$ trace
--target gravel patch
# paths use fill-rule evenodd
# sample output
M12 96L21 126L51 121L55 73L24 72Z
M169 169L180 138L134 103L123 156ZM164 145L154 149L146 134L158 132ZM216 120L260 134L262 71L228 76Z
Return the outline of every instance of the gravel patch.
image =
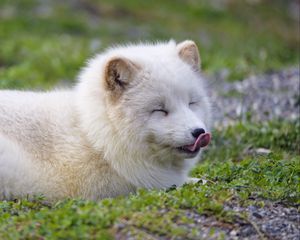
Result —
M275 119L294 120L300 117L300 91L299 68L295 67L280 71L257 76L252 76L242 81L230 82L226 81L222 74L216 77L211 81L209 94L212 100L216 127L233 124L237 121L252 121L257 122Z
M230 210L236 213L240 213L242 217L241 221L237 219L235 224L237 228L233 230L235 234L230 233L228 239L247 239L251 240L262 239L275 239L298 240L300 236L300 215L296 207L288 207L280 203L277 203L265 201L263 207L252 205L245 207L240 206L238 203L232 202L225 206L225 210Z
M288 240L299 240L300 232L300 215L296 207L288 207L280 203L264 201L264 206L259 207L254 205L242 206L236 201L232 201L229 203L225 204L224 210L232 212L233 219L229 222L216 219L214 216L202 215L192 211L185 210L183 214L192 222L188 224L181 224L174 221L174 225L181 228L184 228L186 233L184 237L172 237L161 235L146 228L137 227L129 221L125 221L115 224L115 232L116 239L133 239L155 239L159 240L172 239L181 240L188 239L193 240L202 239L215 240L219 239L236 240L242 239L253 240L261 239ZM162 208L162 214L166 213L168 210Z

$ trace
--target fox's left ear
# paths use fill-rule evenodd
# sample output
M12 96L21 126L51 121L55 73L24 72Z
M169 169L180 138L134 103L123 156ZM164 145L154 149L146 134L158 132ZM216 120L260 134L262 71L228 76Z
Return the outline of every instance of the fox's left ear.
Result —
M122 57L114 57L109 60L106 64L105 71L105 86L106 88L111 94L114 98L115 99L121 96L123 92L127 89L140 68L130 60Z
M197 45L192 41L191 40L187 40L180 43L176 46L177 51L179 56L183 61L192 66L192 68L196 70L200 70L200 65L201 63L200 56Z

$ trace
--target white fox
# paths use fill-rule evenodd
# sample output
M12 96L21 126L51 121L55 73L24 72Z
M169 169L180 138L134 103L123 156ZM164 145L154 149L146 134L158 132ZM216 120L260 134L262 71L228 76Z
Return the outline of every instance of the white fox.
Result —
M112 48L90 60L79 76L78 84L74 88L67 90L55 90L51 92L0 91L0 199L10 199L41 194L50 200L72 197L95 200L135 192L137 188L162 189L175 185L179 186L188 181L188 172L195 164L199 158L201 148L207 146L210 141L209 129L211 121L210 106L200 69L200 58L196 44L188 40L178 44L173 41L166 43L130 45Z

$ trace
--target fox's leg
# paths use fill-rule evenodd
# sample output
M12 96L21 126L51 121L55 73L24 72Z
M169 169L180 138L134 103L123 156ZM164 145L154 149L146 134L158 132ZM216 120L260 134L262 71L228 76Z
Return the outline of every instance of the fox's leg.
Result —
M0 199L11 199L15 197L19 197L24 196L31 193L32 189L31 190L32 185L36 179L35 176L32 162L27 158L24 150L16 143L4 136L0 134Z
M190 184L188 183L196 184L194 183L199 183L206 184L207 182L207 180L199 178L195 178L189 177L186 182L186 183Z

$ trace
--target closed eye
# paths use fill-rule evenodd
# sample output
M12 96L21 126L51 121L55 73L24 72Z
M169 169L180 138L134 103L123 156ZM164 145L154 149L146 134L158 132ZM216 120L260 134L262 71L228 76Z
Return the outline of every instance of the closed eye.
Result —
M189 105L194 105L198 103L199 102L194 101L196 102L190 102Z
M153 112L151 113L159 112L164 113L166 117L168 115L168 111L163 109L155 109L151 111Z

